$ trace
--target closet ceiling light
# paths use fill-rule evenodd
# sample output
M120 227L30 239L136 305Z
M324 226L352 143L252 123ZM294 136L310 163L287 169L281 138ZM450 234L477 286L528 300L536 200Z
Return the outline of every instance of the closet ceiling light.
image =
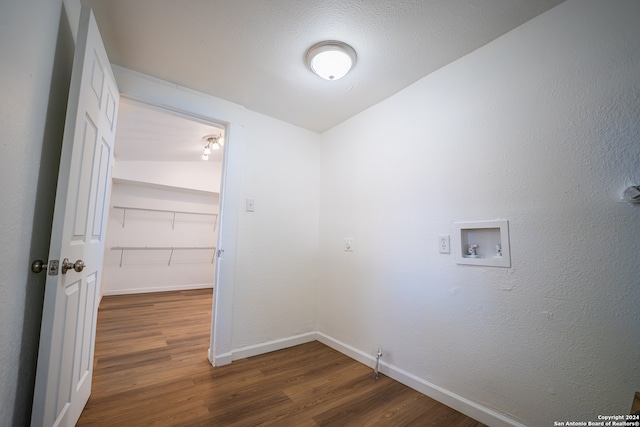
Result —
M202 160L208 160L209 153L210 155L213 150L219 150L224 143L224 139L221 134L216 135L205 135L202 139L206 141L206 145L204 146L203 151Z
M314 45L307 51L306 60L308 67L316 74L326 80L336 80L345 76L356 63L356 52L352 47L345 43L338 41L325 41Z

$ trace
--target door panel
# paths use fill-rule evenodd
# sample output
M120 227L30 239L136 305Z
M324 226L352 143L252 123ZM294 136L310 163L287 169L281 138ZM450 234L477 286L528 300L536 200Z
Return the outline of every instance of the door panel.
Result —
M99 161L97 173L97 196L95 200L94 215L91 233L91 237L92 241L104 241L103 234L106 228L105 219L106 211L99 207L103 205L108 205L109 187L109 183L106 179L108 175L108 171L110 164L110 160L113 156L111 148L106 141L101 140L98 156Z
M90 395L101 271L104 254L104 238L113 159L113 150L119 94L91 9L82 7L72 75L60 164L49 257L60 261L61 267L57 275L47 275L32 417L32 426L74 426ZM73 263L82 259L86 266L78 272L72 267L63 275L62 265L64 258Z

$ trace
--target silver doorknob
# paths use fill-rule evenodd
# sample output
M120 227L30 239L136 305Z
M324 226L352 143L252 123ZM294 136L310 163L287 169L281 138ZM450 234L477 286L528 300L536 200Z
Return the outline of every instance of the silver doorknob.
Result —
M37 260L33 262L31 266L31 270L35 273L39 273L47 269L47 264L41 260Z
M85 265L84 261L80 260L78 260L74 263L70 262L68 258L65 258L62 263L61 270L62 270L62 274L66 274L67 271L71 269L75 270L76 272L80 272L84 270Z

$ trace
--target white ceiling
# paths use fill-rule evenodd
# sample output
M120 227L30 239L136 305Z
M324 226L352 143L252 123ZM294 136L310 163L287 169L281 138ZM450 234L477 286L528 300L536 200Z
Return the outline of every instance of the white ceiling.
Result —
M224 128L192 119L158 108L122 98L119 107L114 156L118 161L183 161L204 162L201 158L205 142L202 137L209 135L224 135ZM211 152L208 162L222 162L222 150Z
M93 8L111 61L116 64L237 103L251 110L321 133L399 91L428 74L491 41L563 1L557 0L226 0L81 0ZM358 58L355 68L340 81L325 81L311 73L304 64L305 51L315 43L329 39L344 41L356 50Z

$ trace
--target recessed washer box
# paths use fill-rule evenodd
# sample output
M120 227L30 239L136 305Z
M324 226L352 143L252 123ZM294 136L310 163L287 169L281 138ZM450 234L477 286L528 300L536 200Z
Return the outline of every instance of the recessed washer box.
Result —
M510 257L509 235L508 220L488 220L490 221L454 222L456 240L458 244L454 249L456 256L456 262L459 264L476 265L496 267L504 267L508 268L511 266Z

